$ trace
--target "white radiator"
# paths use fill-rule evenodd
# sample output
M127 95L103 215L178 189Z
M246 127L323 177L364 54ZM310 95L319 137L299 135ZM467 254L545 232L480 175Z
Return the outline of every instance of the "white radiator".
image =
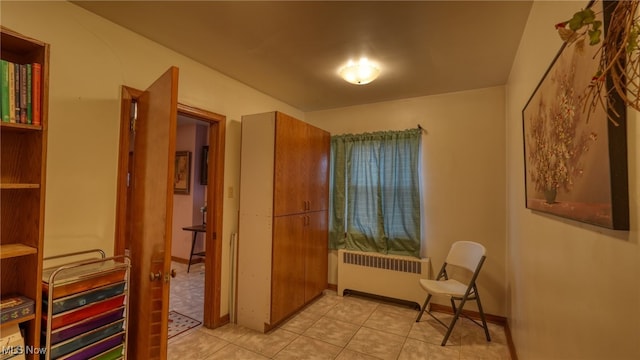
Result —
M421 306L427 295L419 285L419 279L429 279L430 267L429 258L420 258L353 251L341 249L338 252L338 293L341 297L346 289L381 296L414 302Z

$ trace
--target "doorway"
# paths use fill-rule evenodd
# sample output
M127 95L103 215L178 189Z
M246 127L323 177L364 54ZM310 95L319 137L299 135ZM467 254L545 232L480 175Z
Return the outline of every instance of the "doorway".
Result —
M203 325L208 328L216 328L229 322L229 315L220 315L220 293L222 244L220 240L222 232L223 191L224 169L224 147L226 116L178 103L177 110L177 116L193 119L204 124L208 142L208 165L206 170L207 184L206 198L207 210L204 219L207 225L205 234L200 236L200 241L206 249L204 260L204 296ZM133 131L136 115L136 102L145 92L132 88L123 86L121 100L120 136L117 187L116 222L116 229L114 251L115 255L125 254L130 247L131 231L130 180L135 169L132 163L132 152L135 136ZM170 241L171 234L166 234L169 238L165 241ZM166 343L167 338L160 340Z
M205 262L207 254L205 241L208 184L208 149L209 145L208 132L209 123L187 115L181 113L177 115L175 188L173 198L172 242L171 247L171 268L176 271L176 276L171 280L169 304L169 339L191 328L203 323Z

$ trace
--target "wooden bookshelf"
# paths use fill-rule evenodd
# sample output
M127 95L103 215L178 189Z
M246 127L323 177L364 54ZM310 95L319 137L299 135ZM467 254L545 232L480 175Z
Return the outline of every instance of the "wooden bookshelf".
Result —
M35 301L33 314L1 324L3 327L16 322L24 331L26 348L40 348L42 297L42 272L46 155L49 63L49 45L1 26L0 51L2 60L18 64L41 64L41 73L39 89L40 125L18 123L0 122L0 188L2 201L0 203L0 256L1 296L5 298L11 295L23 295ZM26 353L27 359L37 359L39 355Z
M27 255L37 254L38 250L34 247L21 244L2 244L0 247L0 259L7 259Z

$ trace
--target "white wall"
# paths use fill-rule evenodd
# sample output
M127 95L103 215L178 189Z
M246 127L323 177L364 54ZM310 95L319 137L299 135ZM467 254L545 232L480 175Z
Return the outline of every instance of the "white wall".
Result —
M423 164L422 174L424 194L423 235L426 246L422 248L422 255L432 258L432 272L438 271L452 243L459 240L470 240L480 242L487 247L488 257L479 280L480 291L486 313L502 316L506 316L505 297L506 290L505 283L505 164L504 87L495 87L478 90L415 98L307 113L306 121L335 134L356 133L414 128L419 124L427 131L422 138ZM337 280L337 258L335 251L330 258L329 282L335 284Z
M304 119L304 114L296 109L250 88L221 74L67 2L58 1L52 2L1 1L1 25L26 35L51 44L49 100L49 122L44 243L46 256L99 247L112 254L114 244L116 187L121 85L144 89L171 66L179 67L179 102L227 116L224 181L225 191L222 236L218 238L223 241L221 299L221 314L228 313L229 243L231 234L237 231L240 133L239 121L242 115L279 110ZM234 189L232 198L227 197L230 186Z
M629 180L631 231L612 231L530 211L525 208L522 127L521 111L561 46L561 41L554 29L554 24L567 18L584 6L584 2L534 2L507 87L506 127L507 131L508 216L507 257L508 318L519 359L640 359L640 252L638 228L640 193L639 153L640 133L638 112L630 111L628 128Z

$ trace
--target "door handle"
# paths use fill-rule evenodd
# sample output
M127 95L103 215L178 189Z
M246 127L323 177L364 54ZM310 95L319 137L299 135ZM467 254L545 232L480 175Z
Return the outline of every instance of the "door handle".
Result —
M176 273L175 269L171 269L171 271L170 272L165 274L164 278L164 282L169 284L170 278L174 278L176 277Z
M161 270L156 273L150 272L150 277L149 275L150 281L153 281L160 280L162 276Z

